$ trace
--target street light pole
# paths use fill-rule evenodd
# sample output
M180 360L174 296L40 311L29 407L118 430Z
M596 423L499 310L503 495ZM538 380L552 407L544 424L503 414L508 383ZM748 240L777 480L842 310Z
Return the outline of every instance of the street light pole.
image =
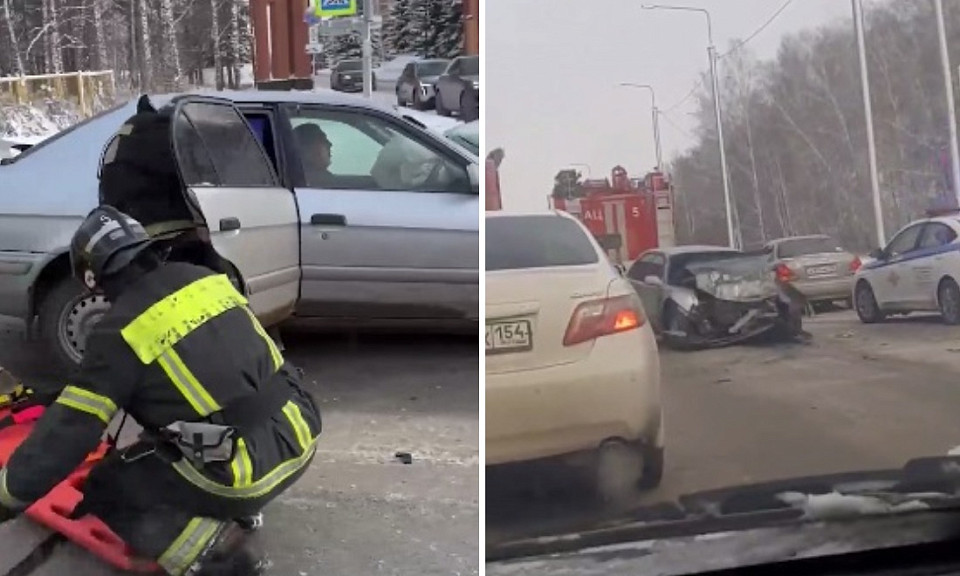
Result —
M373 54L372 43L372 32L373 12L374 8L372 0L363 0L362 37L362 60L363 92L364 96L369 99L372 93L372 58Z
M656 161L658 170L662 169L662 152L659 127L659 111L657 107L654 88L650 85L646 84L624 83L620 83L621 86L645 89L650 92L652 105L652 124L655 146Z
M735 225L734 216L735 207L733 203L726 158L722 124L722 118L720 100L719 82L717 72L717 55L712 34L712 20L708 10L696 7L665 5L641 5L641 9L652 10L658 9L665 10L672 10L696 12L702 13L706 17L708 36L708 50L714 107L718 137L718 141L727 225L728 231L728 243L731 248L738 249L741 244L738 226Z
M863 25L863 15L862 0L851 0L858 47L861 81L865 116L867 131L868 156L876 231L878 243L878 247L882 247L887 243L884 229L882 205L879 189L877 169L877 160L874 131L872 116L872 110Z
M958 151L957 130L952 74L947 44L942 0L935 0L936 15L940 50L946 93L948 109L951 159L952 179L953 190L960 208L960 151Z

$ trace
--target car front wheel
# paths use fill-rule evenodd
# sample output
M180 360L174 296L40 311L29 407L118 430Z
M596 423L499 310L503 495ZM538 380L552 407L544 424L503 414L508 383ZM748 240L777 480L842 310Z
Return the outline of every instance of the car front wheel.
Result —
M71 374L79 368L86 346L87 337L92 329L111 306L102 294L90 294L74 277L66 277L54 286L46 295L40 305L39 312L40 332L46 347L52 354L58 368L65 374Z
M942 280L938 289L938 305L940 313L946 323L952 325L956 325L960 324L960 288L954 280L950 278L946 278Z
M854 299L854 306L861 321L866 324L876 323L881 321L885 318L885 314L881 311L871 287L868 282L864 280L858 283L855 290Z

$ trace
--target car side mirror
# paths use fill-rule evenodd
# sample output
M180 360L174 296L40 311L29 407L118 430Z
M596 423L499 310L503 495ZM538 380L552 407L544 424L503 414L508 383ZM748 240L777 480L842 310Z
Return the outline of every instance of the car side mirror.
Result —
M474 163L470 163L467 168L468 176L470 184L471 190L474 193L479 194L480 190L480 183L479 166Z
M873 250L869 253L869 257L870 257L874 259L880 260L884 259L884 252L882 248L878 248Z
M653 275L649 275L644 278L644 283L655 286L659 286L663 284L659 277Z

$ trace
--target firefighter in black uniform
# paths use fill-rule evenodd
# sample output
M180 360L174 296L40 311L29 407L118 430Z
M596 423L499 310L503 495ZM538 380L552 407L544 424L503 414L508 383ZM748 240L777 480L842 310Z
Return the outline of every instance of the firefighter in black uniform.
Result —
M113 305L91 332L77 379L65 387L0 473L0 520L12 518L68 476L100 442L106 427L122 409L145 428L138 442L115 450L94 468L83 488L84 497L76 513L97 515L139 554L154 559L171 575L257 574L262 562L242 545L242 520L257 516L266 504L297 481L312 461L321 427L319 411L310 396L300 388L298 371L287 362L227 277L186 262L162 262L149 235L137 221L107 205L91 211L71 242L71 259L75 275L92 290L101 290Z

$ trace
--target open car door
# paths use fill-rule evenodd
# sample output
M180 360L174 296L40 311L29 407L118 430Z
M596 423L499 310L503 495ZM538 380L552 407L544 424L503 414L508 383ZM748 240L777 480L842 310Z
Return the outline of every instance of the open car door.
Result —
M214 249L237 269L245 285L246 294L257 317L267 326L281 322L292 314L299 294L300 276L299 219L294 193L282 186L267 155L241 113L229 100L190 95L176 98L167 105L173 107L171 127L174 152L187 196L187 203L196 219L208 229Z

